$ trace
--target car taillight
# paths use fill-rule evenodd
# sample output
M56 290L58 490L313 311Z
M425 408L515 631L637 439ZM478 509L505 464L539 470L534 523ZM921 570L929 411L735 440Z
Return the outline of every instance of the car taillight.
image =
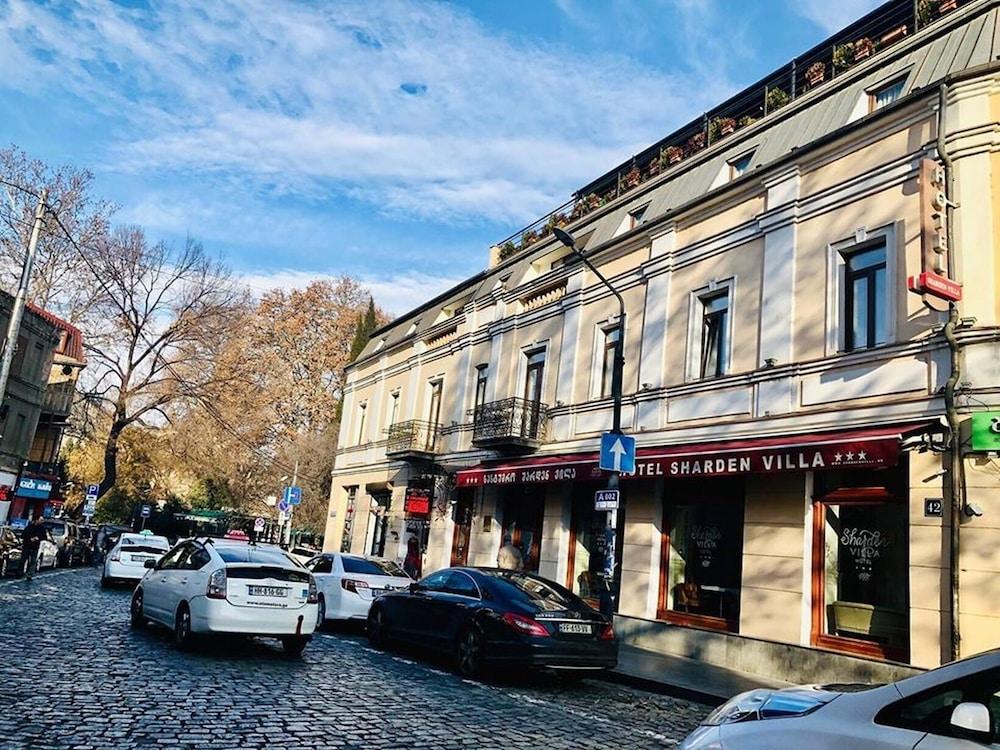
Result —
M511 612L506 612L503 616L504 622L514 630L525 635L544 637L550 635L547 629L540 623L532 618Z
M318 603L318 589L314 577L310 575L309 580L307 603L313 604Z
M121 554L119 550L117 550L112 553L110 560L116 562L120 561L120 558Z
M227 578L225 569L217 569L210 574L206 593L206 597L214 599L226 599L227 593Z
M369 584L366 582L361 580L349 579L342 579L341 584L343 589L356 593L359 588L369 589Z
M599 636L600 640L614 640L615 634L611 623L605 625L601 631Z

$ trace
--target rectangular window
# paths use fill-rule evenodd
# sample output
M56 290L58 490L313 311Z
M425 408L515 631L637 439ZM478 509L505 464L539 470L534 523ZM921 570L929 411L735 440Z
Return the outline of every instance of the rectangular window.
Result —
M873 112L886 106L898 100L902 95L905 83L905 78L897 80L873 90L869 94L869 111Z
M390 394L390 398L388 426L391 426L397 423L400 400L400 391L395 391Z
M702 309L702 323L699 374L701 378L723 376L728 370L728 359L729 295L727 291L700 298Z
M488 364L481 364L477 366L474 407L478 408L486 403L489 369Z
M616 348L621 334L621 328L618 326L603 330L603 343L600 378L600 394L602 398L612 395L612 389Z
M730 180L734 179L742 175L748 170L754 155L753 150L729 162L730 172Z
M737 482L704 480L701 485L678 485L676 495L679 500L664 507L664 534L661 551L665 574L660 595L659 618L678 623L731 631L738 631L742 564L744 514L742 484Z
M642 224L649 207L649 203L639 208L633 210L629 212L629 217L630 229Z
M439 423L440 419L441 403L443 387L443 380L435 380L430 383L430 392L428 420L432 426L436 427Z
M524 400L532 402L541 402L542 394L543 378L545 363L545 350L539 350L526 353L527 361L524 395Z
M886 295L886 247L883 239L878 246L857 250L844 256L844 348L848 351L875 347L888 341L888 310Z
M359 445L363 443L365 439L365 426L367 407L366 402L359 405L358 421L357 442Z

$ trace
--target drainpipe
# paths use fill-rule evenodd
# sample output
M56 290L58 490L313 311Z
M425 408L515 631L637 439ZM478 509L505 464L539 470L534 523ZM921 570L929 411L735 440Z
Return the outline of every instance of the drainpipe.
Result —
M964 497L964 464L961 453L961 442L959 418L956 402L956 393L961 376L961 347L954 333L959 321L957 302L949 302L948 319L944 326L943 334L949 348L951 372L944 389L945 412L950 433L949 500L951 526L950 531L949 557L951 620L950 654L952 662L960 657L961 634L959 617L960 585L959 553L960 549L960 527L965 506ZM947 150L945 131L945 115L948 84L943 82L939 88L939 105L937 121L937 151L945 172L946 218L946 229L948 248L948 268L949 278L955 278L953 213L954 179L954 164Z

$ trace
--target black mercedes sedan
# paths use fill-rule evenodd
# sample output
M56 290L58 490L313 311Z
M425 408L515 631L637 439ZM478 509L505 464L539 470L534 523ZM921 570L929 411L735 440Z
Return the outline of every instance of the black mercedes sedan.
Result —
M484 568L460 567L440 570L411 585L408 590L388 593L375 600L369 611L367 625L370 642L379 649L391 641L398 641L452 655L462 675L476 677L488 666L511 666L554 669L563 673L584 674L589 671L613 668L617 663L619 645L609 620L562 586L530 573Z

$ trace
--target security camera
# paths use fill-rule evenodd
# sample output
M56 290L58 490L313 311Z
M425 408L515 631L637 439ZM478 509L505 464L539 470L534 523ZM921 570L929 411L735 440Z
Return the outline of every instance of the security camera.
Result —
M975 503L967 503L964 508L965 514L970 517L979 517L983 516L983 511L982 507Z

